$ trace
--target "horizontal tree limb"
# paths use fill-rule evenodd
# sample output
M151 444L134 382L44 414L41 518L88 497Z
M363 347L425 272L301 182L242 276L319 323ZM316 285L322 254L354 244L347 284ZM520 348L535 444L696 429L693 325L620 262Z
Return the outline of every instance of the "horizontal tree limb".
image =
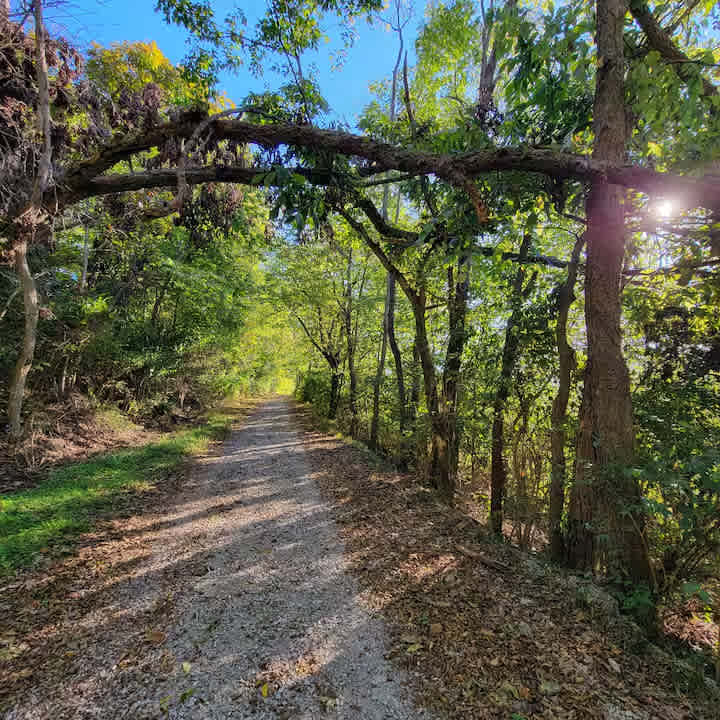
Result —
M51 203L57 202L60 207L65 207L87 198L117 193L159 188L177 188L178 174L174 168L135 173L104 175L84 179L82 183L77 183L73 186L67 186L61 191L48 196L46 202ZM263 179L272 172L274 168L247 168L239 166L228 166L218 165L186 168L184 172L188 184L195 185L216 182L233 183L253 185L263 185ZM310 182L317 185L329 185L337 178L328 171L297 167L288 169L293 173L302 175Z
M72 193L58 196L61 205L67 205L88 197L123 192L157 188L175 188L178 174L173 169L137 173L108 175L94 178L85 182L83 186ZM232 166L209 166L186 169L187 182L192 185L213 182L224 182L253 185L258 184L272 172L272 168L247 168ZM386 221L372 201L358 193L351 196L351 202L365 215L382 238L391 243L400 241L401 246L406 248L416 244L421 234L394 226ZM334 174L328 171L295 167L291 172L303 175L309 182L321 186L328 185L336 180ZM567 260L545 255L529 255L521 262L563 269L569 264ZM474 245L471 252L486 257L493 257L497 251L495 247ZM519 253L506 250L501 256L502 260L520 261ZM646 271L646 269L627 269L624 274L633 276ZM157 216L169 215L177 210L168 205L168 212L162 212L162 208L158 208ZM663 270L678 270L692 266L680 264ZM701 261L700 265L709 264Z
M457 186L462 186L467 180L493 171L514 171L540 173L559 179L604 181L655 195L671 196L676 206L720 209L720 179L711 177L699 178L663 173L634 165L614 166L590 157L546 148L496 148L455 155L437 154L399 147L368 137L336 130L328 130L305 125L275 123L261 125L240 120L221 118L211 123L216 137L273 148L289 145L361 158L380 170L396 170L413 174L433 174ZM169 138L191 136L197 126L197 120L168 123L110 144L89 161L78 165L65 173L56 195L71 198L74 191L79 190L118 162L138 153L160 145ZM218 174L228 170L218 167Z

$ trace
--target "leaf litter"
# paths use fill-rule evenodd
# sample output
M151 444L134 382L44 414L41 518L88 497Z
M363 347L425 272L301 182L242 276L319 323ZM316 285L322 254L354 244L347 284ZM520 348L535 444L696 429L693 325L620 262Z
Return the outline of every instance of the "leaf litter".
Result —
M391 660L411 674L425 706L451 720L522 719L571 720L710 720L720 717L720 711L707 693L689 691L688 684L668 666L644 651L641 640L608 630L592 609L588 609L562 580L561 572L510 546L493 541L478 522L458 509L443 505L411 475L398 473L365 449L315 430L311 414L301 408L298 413L316 482L333 501L351 569L360 584L365 604L383 615L393 637Z

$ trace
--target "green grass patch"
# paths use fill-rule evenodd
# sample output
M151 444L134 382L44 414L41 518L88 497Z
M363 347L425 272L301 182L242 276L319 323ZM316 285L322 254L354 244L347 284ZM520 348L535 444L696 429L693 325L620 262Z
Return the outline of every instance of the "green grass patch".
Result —
M96 520L124 507L130 494L149 490L176 468L190 455L205 451L212 440L220 439L226 435L231 423L231 414L220 412L209 415L204 425L171 434L163 440L138 447L107 453L84 462L72 464L52 471L48 478L32 489L0 496L0 576L7 575L18 569L32 565L37 559L68 551L74 537L92 528Z

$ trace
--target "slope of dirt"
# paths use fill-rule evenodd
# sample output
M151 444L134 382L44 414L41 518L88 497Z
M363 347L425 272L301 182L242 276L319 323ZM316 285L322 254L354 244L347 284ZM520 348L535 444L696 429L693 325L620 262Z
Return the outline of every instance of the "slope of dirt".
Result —
M58 569L22 576L0 588L0 616L12 619L0 630L0 707L8 720L39 718L297 718L361 718L371 720L405 720L430 717L412 706L405 673L388 663L383 623L361 602L355 582L347 572L344 551L330 506L312 481L304 447L292 425L288 401L274 400L261 405L218 451L198 462L185 479L167 487L150 509L114 523L112 528L88 538L84 551Z
M351 569L363 591L364 601L384 615L394 641L391 653L397 664L412 671L425 705L441 715L460 720L524 720L543 718L547 720L682 720L720 718L720 709L690 666L684 673L645 643L642 635L631 635L606 626L606 616L597 602L614 602L582 580L568 577L511 547L493 542L472 518L437 502L432 492L418 485L416 479L387 470L367 451L315 431L311 416L300 410L298 418L305 429L304 441L314 478L334 505Z
M27 433L19 445L9 445L9 436L0 429L0 493L13 492L34 486L52 468L72 462L77 462L109 450L146 444L160 438L160 433L138 425L115 409L94 407L86 397L76 393L62 403L47 404L41 412L31 413L26 421Z

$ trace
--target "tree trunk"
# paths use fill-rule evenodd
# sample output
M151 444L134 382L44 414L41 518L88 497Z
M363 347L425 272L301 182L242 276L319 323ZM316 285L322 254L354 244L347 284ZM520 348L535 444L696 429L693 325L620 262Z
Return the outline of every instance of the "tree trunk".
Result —
M373 389L373 409L370 428L369 447L374 450L378 450L379 415L380 409L380 394L382 382L384 374L387 345L388 316L389 308L389 288L392 276L389 272L387 278L385 302L382 326L382 337L377 369Z
M420 397L421 373L421 364L416 340L414 339L412 351L413 356L410 395L409 402L409 419L412 427L415 428Z
M527 256L531 240L530 234L526 233L523 238L519 254L519 262L512 288L511 301L511 313L506 326L500 376L493 406L493 418L491 448L491 488L490 521L492 532L497 536L502 536L503 514L503 504L507 478L507 472L504 456L504 418L505 408L509 395L514 369L518 358L519 342L519 323L521 316L523 298L529 294L533 281L532 277L527 289L523 290L523 280L525 276L525 268L523 261Z
M407 401L403 366L401 353L397 341L395 330L396 284L395 277L391 274L388 275L388 298L387 321L387 337L394 360L400 418L399 416L400 429L404 430L406 424L407 414Z
M45 30L41 0L36 0L33 4L35 23L35 47L38 96L36 111L37 130L42 138L42 148L38 161L37 171L29 204L14 221L15 240L13 247L16 271L23 294L25 319L22 347L10 381L8 405L8 415L11 439L18 439L22 432L22 408L27 377L32 367L36 342L39 307L37 287L27 260L27 253L38 228L47 221L43 208L43 195L50 183L52 172L51 122L48 71L46 53Z
M532 524L529 520L529 514L530 504L528 488L528 465L526 453L522 451L522 442L527 436L531 400L530 396L524 393L521 387L516 387L520 407L520 411L513 425L514 434L512 442L513 472L516 485L516 491L514 519L518 542L521 549L526 549L527 527Z
M465 326L470 276L470 263L468 257L460 257L457 266L457 275L455 279L452 265L448 271L448 285L449 299L448 306L449 330L443 379L443 391L440 400L440 411L447 429L448 443L449 484L455 489L459 457L459 435L457 425L460 375L463 351L466 339Z
M35 350L39 312L39 300L36 284L28 263L27 256L29 241L28 234L22 233L16 242L14 248L15 267L23 294L24 306L24 332L22 345L11 380L9 391L8 414L11 438L18 440L22 433L22 409L27 377L31 369Z
M67 380L70 357L69 352L65 357L61 373L58 391L58 399L62 399L65 398L67 390Z
M380 393L385 365L387 342L389 338L396 367L396 373L400 403L400 426L402 431L404 426L405 412L405 394L401 360L394 332L395 290L395 279L394 274L388 271L387 278L387 285L383 318L383 334L380 357L374 385L373 406L369 446L377 450L378 440L380 400ZM395 65L393 70L389 114L391 123L395 120L398 70L400 65L404 44L401 25L395 29L399 37L399 49ZM383 190L382 216L384 221L388 221L389 187L386 185ZM398 193L398 202L397 211L399 214L400 193Z
M423 376L427 408L430 420L430 461L428 470L429 480L444 500L452 502L454 491L454 477L452 473L451 452L451 440L446 414L441 411L436 372L427 335L426 320L426 300L424 288L417 292L414 301L411 299L415 323L417 349Z
M396 300L396 282L392 273L388 273L383 321L383 336L379 361L374 385L373 402L373 411L370 435L370 447L376 450L379 425L380 392L386 357L386 349L389 342L394 360L396 377L396 382L398 397L400 430L404 430L407 416L407 402L402 359L395 334L394 320Z
M349 386L350 427L349 428L349 433L352 438L357 438L359 429L359 422L357 400L357 377L354 359L355 353L354 343L352 341L351 336L349 336L348 343L348 355L347 360L348 364Z
M160 311L165 294L170 284L171 278L169 275L162 286L156 289L156 295L151 314L151 325L153 329L157 329L158 320Z
M597 178L592 185L586 201L587 231L587 255L585 301L588 353L576 457L576 476L571 501L568 541L568 560L571 566L589 570L602 560L611 576L651 585L651 569L644 540L640 487L624 471L632 461L634 437L629 375L622 351L621 326L621 277L625 247L623 190ZM627 8L624 0L597 0L597 54L602 61L597 71L594 117L595 142L593 158L620 166L625 158L625 121L623 27ZM607 544L601 548L600 536L607 538Z
M347 359L349 379L350 434L351 438L357 438L359 429L359 416L357 402L357 377L355 365L355 344L352 322L352 308L353 304L352 287L352 250L349 248L344 292L345 298L345 304L343 311L347 348Z
M337 412L339 400L340 381L341 375L338 367L331 367L331 383L329 403L328 414L328 419L335 419L337 416Z
M79 286L79 294L84 295L87 289L87 278L89 259L90 244L89 235L89 229L88 225L85 225L83 252L83 256L82 271Z
M565 454L567 411L571 386L572 374L576 366L575 354L567 339L567 327L569 310L575 298L574 291L580 252L584 243L584 236L580 236L575 243L568 268L567 278L559 289L557 316L555 337L559 363L559 373L558 390L553 402L551 420L551 477L549 511L550 555L555 562L562 562L565 554L565 545L562 527L562 518L565 500L566 466Z
M431 483L436 487L443 498L451 502L454 489L450 472L449 452L450 448L447 425L441 417L439 412L437 378L434 364L427 335L426 320L426 295L423 279L420 280L420 287L414 289L407 279L391 261L381 247L368 233L364 226L356 220L348 213L340 210L340 214L365 242L387 270L393 274L411 304L415 323L415 342L422 369L426 395L426 402L431 424L431 452L430 475Z

